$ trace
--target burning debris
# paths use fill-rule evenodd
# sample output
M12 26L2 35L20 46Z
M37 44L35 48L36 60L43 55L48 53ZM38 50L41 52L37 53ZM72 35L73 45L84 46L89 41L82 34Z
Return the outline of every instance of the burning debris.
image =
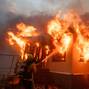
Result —
M87 25L84 24L84 23L78 15L74 12L70 12L65 15L60 16L58 15L53 18L53 19L48 22L47 27L47 34L49 34L52 38L53 40L51 44L53 44L54 45L57 52L59 52L59 54L63 56L67 51L69 48L71 43L72 44L76 47L80 54L80 58L82 57L85 61L88 60L89 60L89 53L88 55L89 49L89 36L88 29L89 29ZM29 51L33 48L31 47L34 46L32 51L33 53L34 59L36 56L38 51L39 53L39 60L42 56L42 53L43 55L44 53L45 57L50 56L49 53L50 50L51 54L54 53L52 49L49 48L51 48L50 45L46 45L46 43L44 47L43 48L41 43L37 41L38 42L31 40L31 37L42 35L36 30L39 30L32 26L27 26L26 24L22 23L18 24L16 26L18 30L16 34L12 32L8 32L9 39L8 39L10 44L14 46L16 43L19 47L21 57L22 61L23 59L26 60L28 56ZM29 48L29 50L28 52L26 51L28 46ZM44 57L42 60L45 59Z

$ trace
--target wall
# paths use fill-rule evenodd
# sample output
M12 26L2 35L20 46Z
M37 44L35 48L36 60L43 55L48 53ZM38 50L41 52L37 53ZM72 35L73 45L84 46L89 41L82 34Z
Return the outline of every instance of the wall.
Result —
M72 58L73 56L72 61L72 70L74 75L85 74L89 74L89 62L87 61L80 61L80 56L78 51L76 47L73 47L73 53L72 51L73 55Z

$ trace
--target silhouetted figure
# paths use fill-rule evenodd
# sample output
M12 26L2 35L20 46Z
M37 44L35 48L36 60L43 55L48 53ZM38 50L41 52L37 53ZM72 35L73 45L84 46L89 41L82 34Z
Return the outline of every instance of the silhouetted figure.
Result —
M24 87L26 89L33 89L34 85L33 87L33 79L34 65L35 61L34 60L32 56L33 55L29 55L28 59L25 61L23 67L22 65L23 70L19 72L19 73L21 80L20 85Z

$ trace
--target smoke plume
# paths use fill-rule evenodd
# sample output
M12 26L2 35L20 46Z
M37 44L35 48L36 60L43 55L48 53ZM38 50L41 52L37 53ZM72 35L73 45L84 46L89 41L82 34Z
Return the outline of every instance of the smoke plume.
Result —
M54 14L61 10L61 11L65 11L69 9L74 9L78 11L80 12L78 13L82 13L87 12L89 11L89 5L88 7L89 0L0 0L0 12L1 12L0 14L4 13L5 15L7 12L11 12L15 14L29 15L27 16L31 15L36 14L40 12L41 12L49 14ZM4 16L2 15L0 15L0 16Z

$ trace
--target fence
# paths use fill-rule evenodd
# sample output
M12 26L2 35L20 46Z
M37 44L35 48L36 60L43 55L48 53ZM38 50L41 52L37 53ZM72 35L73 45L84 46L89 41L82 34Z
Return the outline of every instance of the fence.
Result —
M4 54L0 54L0 79L3 77L8 77L6 76L10 75L14 73L14 70L17 60L19 57L18 55Z

